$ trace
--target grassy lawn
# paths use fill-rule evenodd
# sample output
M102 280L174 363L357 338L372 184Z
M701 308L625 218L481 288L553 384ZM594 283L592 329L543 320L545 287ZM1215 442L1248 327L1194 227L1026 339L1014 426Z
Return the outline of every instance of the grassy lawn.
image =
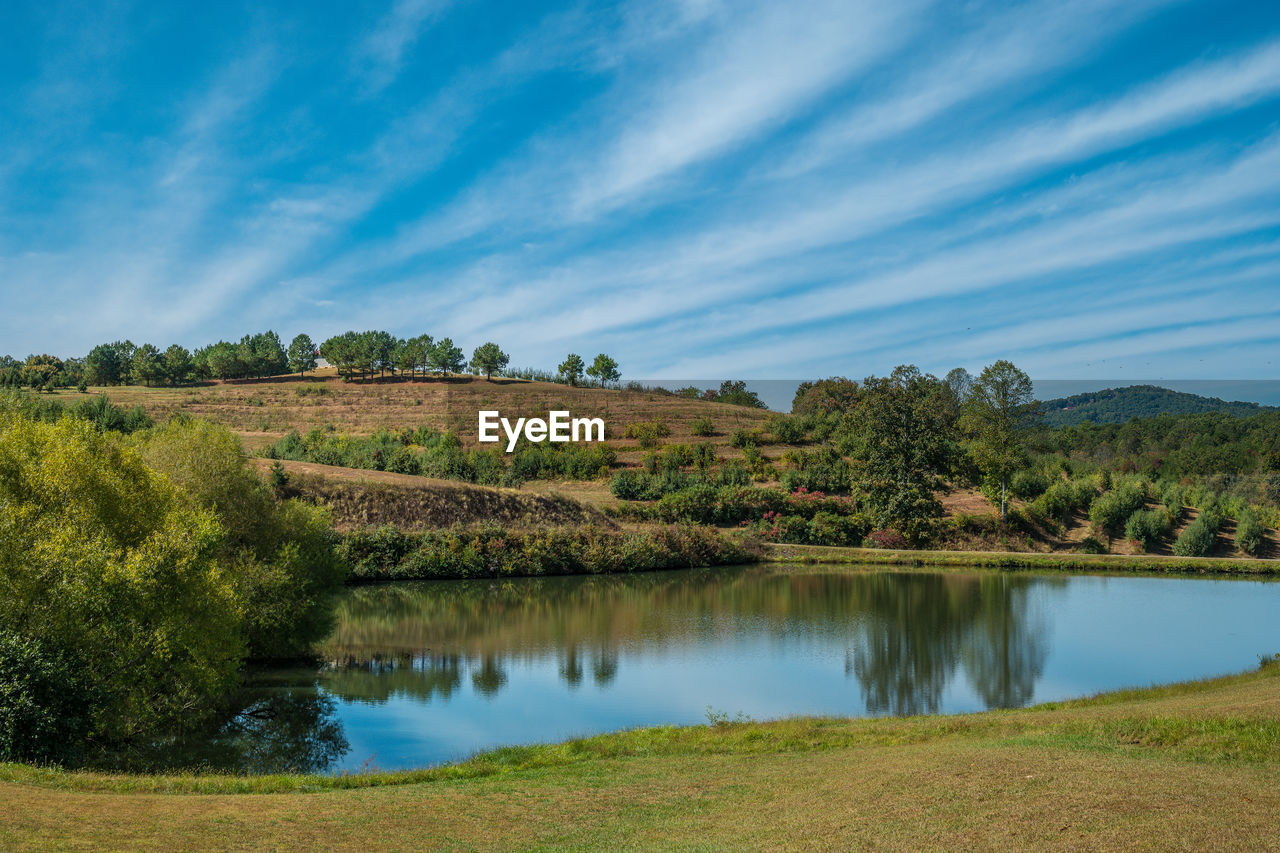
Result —
M0 765L0 847L7 849L424 849L652 849L1043 848L1276 849L1280 838L1280 664L1247 674L1022 710L958 716L875 720L811 719L633 731L556 745L499 750L458 765L410 774L349 777L109 777Z

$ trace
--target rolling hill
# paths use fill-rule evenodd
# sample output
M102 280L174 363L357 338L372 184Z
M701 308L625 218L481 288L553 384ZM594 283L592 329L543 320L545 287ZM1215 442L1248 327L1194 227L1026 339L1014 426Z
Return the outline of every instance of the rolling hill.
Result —
M1255 414L1273 408L1249 402L1235 401L1231 402L1216 398L1175 391L1154 385L1135 385L1080 394L1044 401L1042 405L1046 425L1054 427L1078 425L1084 423L1122 423L1134 418L1151 417L1163 414L1190 414L1210 412L1222 412L1241 417Z

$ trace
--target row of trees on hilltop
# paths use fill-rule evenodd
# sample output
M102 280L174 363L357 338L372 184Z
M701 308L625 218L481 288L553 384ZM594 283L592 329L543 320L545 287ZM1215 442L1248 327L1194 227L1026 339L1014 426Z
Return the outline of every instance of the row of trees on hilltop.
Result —
M406 339L397 338L385 330L349 331L329 338L318 347L307 334L298 334L286 348L278 334L270 330L241 338L238 342L220 341L192 351L176 343L163 349L152 344L135 345L130 339L99 344L83 359L63 359L47 354L30 356L24 363L8 356L0 356L0 387L29 387L40 390L79 385L183 385L215 379L228 380L262 378L293 372L305 376L322 355L346 379L364 379L391 374L411 377L458 374L468 368L489 378L506 373L510 358L497 343L487 342L476 348L468 361L463 350L448 337L437 340L425 334ZM577 385L585 374L603 385L619 380L617 361L601 353L590 367L572 353L555 379Z
M219 341L192 352L176 343L163 350L152 344L137 345L128 340L101 344L93 348L83 361L83 381L90 385L180 385L212 379L260 378L313 368L316 363L315 346L304 333L295 337L287 351L276 332L269 331L245 336L238 342Z
M621 376L617 360L601 352L589 365L577 353L570 353L554 373L530 370L507 370L511 358L496 342L485 342L474 349L469 360L449 336L437 340L426 334L401 339L384 330L350 331L326 339L318 347L307 334L297 334L286 348L278 334L271 330L242 337L238 342L220 341L192 351L176 343L164 349L152 344L120 340L95 346L84 359L63 359L50 355L32 355L24 362L0 355L0 387L29 387L40 390L79 385L182 385L211 380L259 379L294 372L305 376L323 356L345 380L392 376L412 378L458 374L467 369L490 378L497 374L580 385L586 379L601 387L617 383Z

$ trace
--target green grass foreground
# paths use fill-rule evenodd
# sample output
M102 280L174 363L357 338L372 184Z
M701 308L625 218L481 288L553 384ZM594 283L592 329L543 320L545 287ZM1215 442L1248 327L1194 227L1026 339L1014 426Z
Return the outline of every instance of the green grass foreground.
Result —
M778 563L816 563L906 566L968 567L1013 570L1022 569L1076 571L1133 571L1137 572L1259 575L1280 575L1280 560L1178 557L1158 555L1135 555L938 550L900 550L779 544L770 543L764 546L763 561Z
M1016 710L965 715L876 720L807 718L775 722L648 728L551 745L500 749L459 764L409 773L336 777L112 776L0 764L0 847L7 849L369 849L547 849L826 849L871 846L877 848L1272 848L1280 842L1280 666L1274 662L1250 673Z

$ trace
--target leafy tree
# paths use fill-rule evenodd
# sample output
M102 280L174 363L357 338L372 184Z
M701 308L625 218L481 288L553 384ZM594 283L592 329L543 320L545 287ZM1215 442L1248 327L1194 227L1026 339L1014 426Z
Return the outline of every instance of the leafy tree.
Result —
M58 763L80 759L82 746L90 734L94 698L87 684L83 661L43 641L0 630L0 761L33 761Z
M608 355L601 353L596 356L591 366L586 369L586 374L596 380L602 388L608 383L619 381L620 375L617 362Z
M220 379L228 379L239 378L246 375L246 367L241 355L241 349L234 344L222 340L199 351L196 357L196 361L204 366L210 376Z
M965 403L962 426L970 437L970 452L979 468L991 482L999 484L1001 521L1007 521L1008 480L1010 476L1026 464L1025 430L1038 419L1039 407L1034 398L1034 388L1028 375L1006 360L999 360L985 368L973 383Z
M954 443L938 401L940 382L910 365L897 367L889 377L870 377L864 381L855 417L858 428L857 440L863 462L863 480L878 526L898 529L914 542L923 541L934 520L941 516L942 508L935 495L942 486L955 452Z
M85 381L89 384L103 386L120 384L123 378L127 361L124 355L121 341L111 344L101 344L94 347L85 358Z
M63 361L55 356L46 354L28 356L23 368L28 377L28 384L35 386L53 386L55 378L63 371Z
M388 332L379 330L366 333L368 339L366 344L371 371L376 368L381 376L385 376L386 370L394 370L396 362L397 339Z
M557 375L570 385L576 387L582 379L585 368L585 364L582 358L575 353L570 353L562 363L557 367Z
M11 417L0 417L0 467L12 473L0 481L0 575L6 594L0 597L0 626L82 660L89 687L103 698L92 712L91 730L105 739L124 738L197 718L234 686L244 649L234 592L212 555L222 533L213 514L189 505L166 478L147 469L136 451L119 434L97 432L87 421L65 418L52 424Z
M183 384L190 381L193 367L192 357L189 351L176 343L167 348L162 358L162 373L171 385Z
M509 357L495 342L486 342L474 350L470 365L473 372L484 373L487 379L491 380L494 372L499 371L509 363Z
M316 348L309 336L305 334L299 334L292 340L287 352L290 370L298 372L304 378L306 370L315 368L317 363L316 356Z
M429 370L431 353L435 342L430 335L424 334L405 340L400 350L398 367L403 371L407 370L413 378L417 373L420 369L424 374Z
M798 386L792 405L792 414L800 415L813 413L826 414L837 414L851 412L859 401L861 393L858 382L842 377L834 377L811 382L803 382Z
M274 331L268 331L254 335L249 339L251 372L257 377L261 378L287 373L289 366L288 357L279 337Z
M294 501L278 502L268 485L249 464L238 438L226 428L206 421L175 419L142 435L139 451L149 468L164 475L196 507L211 512L223 533L212 552L223 567L240 606L242 631L251 657L280 658L298 655L326 636L331 626L330 596L342 585L343 568L334 557L332 535L324 510Z
M745 381L736 381L726 380L721 383L719 390L711 397L714 401L728 404L759 408L767 408L766 404L760 400L756 392L747 390Z
M149 386L155 381L164 377L164 365L162 356L158 348L150 344L145 344L137 348L133 356L131 373L134 381L140 381Z
M432 347L429 360L430 366L446 377L449 373L459 373L465 365L465 359L462 350L454 345L450 337L444 337Z

